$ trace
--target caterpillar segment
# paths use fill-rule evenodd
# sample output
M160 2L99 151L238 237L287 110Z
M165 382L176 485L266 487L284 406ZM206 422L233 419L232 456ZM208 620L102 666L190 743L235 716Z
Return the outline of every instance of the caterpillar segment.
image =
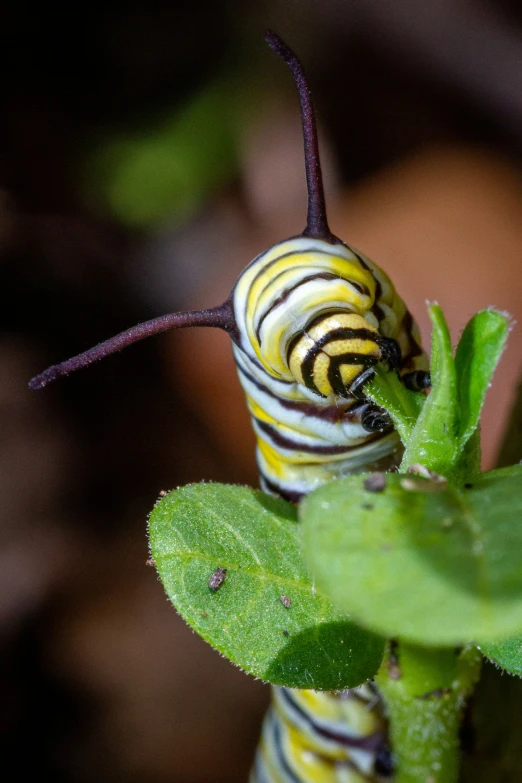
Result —
M272 704L265 718L250 783L357 783L389 781L392 769L390 753L386 741L387 726L382 703L368 684L339 694L274 688Z
M272 32L266 34L267 43L289 66L296 82L301 106L308 198L307 224L301 234L280 243L255 258L240 275L227 302L211 309L169 314L135 326L73 358L48 368L29 383L35 390L146 337L171 329L201 326L220 328L230 335L239 378L244 390L257 441L257 459L262 489L294 502L328 480L355 473L394 468L400 459L401 447L388 414L365 397L365 389L379 363L400 375L406 385L419 391L429 386L428 364L415 323L388 276L371 260L333 235L327 222L314 113L309 90L301 64L293 52ZM386 750L386 724L381 701L369 684L338 694L273 688L273 704L266 717L251 783L293 783L383 781L390 773L389 755Z

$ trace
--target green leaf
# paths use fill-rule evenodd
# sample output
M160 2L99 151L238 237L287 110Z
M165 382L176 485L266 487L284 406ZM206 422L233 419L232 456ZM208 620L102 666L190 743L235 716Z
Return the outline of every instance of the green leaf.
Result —
M418 463L423 465L427 468L443 475L447 475L449 466L453 464L458 455L457 420L456 373L449 330L441 309L436 303L429 306L429 312L433 327L432 338L431 364L430 368L432 388L422 409L406 449L401 468Z
M480 643L480 649L486 657L506 671L512 674L522 677L522 634L518 635L496 643Z
M365 387L365 394L377 404L386 410L390 415L397 431L404 445L408 443L419 415L426 400L425 395L407 390L395 372L385 372L382 367L377 366L374 380Z
M486 393L495 369L499 361L507 340L509 329L509 315L491 309L478 312L470 321L465 328L458 345L455 358L455 364L457 376L457 392L459 404L459 436L462 447L477 428Z
M384 641L351 623L313 585L299 550L295 506L248 488L215 484L190 485L172 492L158 503L151 514L149 530L152 555L169 598L190 626L214 647L247 672L272 683L296 688L337 689L357 686L374 675L382 659ZM218 568L226 569L226 579L216 591L209 589L209 579ZM281 598L291 600L286 607Z
M470 482L474 483L477 479L481 472L481 453L480 425L472 434L460 449L453 465L446 475L454 486L461 487Z
M96 209L109 209L118 220L127 225L144 229L156 228L160 224L181 222L198 209L211 192L233 177L237 169L237 113L238 91L234 81L219 73L181 106L155 123L131 132L119 133L105 139L87 161L85 176L85 195Z
M483 640L495 641L517 633L522 626L522 569L519 564L522 547L522 465L483 474L472 488L460 490L415 477L388 474L386 490L378 493L365 490L363 476L354 476L322 486L303 501L300 510L304 553L319 586L343 611L348 612L363 625L383 635L426 645L448 646Z

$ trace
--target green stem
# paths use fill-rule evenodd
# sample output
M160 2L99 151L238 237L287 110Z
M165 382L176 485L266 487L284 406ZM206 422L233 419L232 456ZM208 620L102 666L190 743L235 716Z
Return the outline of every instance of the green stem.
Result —
M481 656L476 647L470 646L459 652L447 649L424 648L401 644L395 647L391 645L382 667L377 676L377 681L385 700L390 721L390 736L396 769L393 783L456 783L458 778L459 756L459 728L463 707L479 676Z

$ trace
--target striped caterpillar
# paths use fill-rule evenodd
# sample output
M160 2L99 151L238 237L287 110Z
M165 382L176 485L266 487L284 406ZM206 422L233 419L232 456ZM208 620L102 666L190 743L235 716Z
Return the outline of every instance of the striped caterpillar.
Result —
M231 336L239 378L245 392L257 440L257 457L262 489L294 502L329 479L358 472L394 467L401 446L387 413L365 397L365 385L371 380L379 362L399 373L407 387L417 389L428 387L427 358L420 345L418 329L387 275L364 255L332 235L327 222L314 112L302 64L276 34L267 32L266 42L291 68L299 94L303 129L308 197L307 226L301 234L281 242L254 259L241 274L226 302L211 309L168 314L135 326L81 354L44 371L29 383L34 390L146 337L171 329L203 326L220 328ZM380 757L385 724L380 709L369 711L367 701L376 701L369 687L340 696L276 689L273 708L267 717L252 779L258 781L353 781L381 779L387 768Z

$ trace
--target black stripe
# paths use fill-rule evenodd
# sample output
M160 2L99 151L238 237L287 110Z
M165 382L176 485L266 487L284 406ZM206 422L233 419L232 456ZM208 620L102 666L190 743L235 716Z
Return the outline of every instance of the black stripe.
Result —
M374 305L372 306L371 311L377 318L380 323L386 316L383 310L379 304L379 300L382 296L382 285L380 281L372 274L376 284Z
M343 340L364 339L369 340L378 345L378 339L379 335L365 328L357 328L339 327L328 332L316 341L301 364L301 373L306 387L313 391L320 394L313 379L313 371L317 354L327 345L338 340ZM375 364L377 359L369 364L366 359L374 357L366 357L358 361L350 361L347 357L351 354L344 354L344 363L349 364L362 364L366 367ZM333 313L321 315L306 328L310 329L330 317ZM291 354L301 336L296 337L289 346L288 357L289 362ZM342 391L336 390L340 396L346 396L346 390L343 385ZM355 353L351 356L364 356ZM326 396L321 394L322 398Z
M303 783L300 777L296 775L290 766L284 751L281 738L281 728L279 720L274 713L273 722L273 730L272 728L274 746L281 769L282 769L292 783Z
M329 357L330 363L329 362L328 378L330 382L330 374L332 366L338 371L339 364L362 365L366 368L373 366L378 362L378 358L364 354L352 353L348 353L339 356ZM322 347L318 342L310 350L301 364L301 372L305 385L310 389L319 393L315 385L314 378L314 374L315 362L318 354L322 351ZM344 330L336 330L331 333L331 342L344 338L340 333ZM339 384L336 392L341 396L345 396L347 392L346 388Z
M265 274L268 269L285 259L298 254L301 255L305 255L318 254L326 257L335 256L335 253L329 253L319 248L307 248L309 249L297 250L293 250L282 254L273 259L272 261L264 265L257 273L251 282L251 287L258 281L259 277ZM263 255L267 255L271 250L271 249L262 254L255 260L259 260ZM244 271L246 271L254 262L253 260Z
M331 341L330 335L334 335L341 334L341 336L334 339L356 339L369 340L377 344L380 336L379 333L363 327L358 327L354 328L348 327L336 327L338 328L326 332L322 337L315 341L315 345L322 347L326 344ZM327 320L335 315L353 315L350 311L337 309L333 309L326 312L323 312L308 323L303 331L305 333L315 327L320 326L323 321Z
M277 485L266 477L264 473L260 470L260 474L262 478L262 481L267 491L291 503L298 504L307 492L298 492L290 490L286 490Z
M361 405L366 404L364 401L357 401L354 405L349 408L344 410L339 405L324 406L314 405L313 403L288 400L279 396L253 376L241 366L236 365L239 374L244 376L248 381L261 391L277 401L284 409L297 411L305 416L313 417L333 424L343 421L350 423L360 423L360 413L359 409Z
M410 312L407 311L403 320L403 325L406 331L408 339L408 349L402 363L402 369L412 366L412 359L420 355L422 355L423 351L422 347L417 343L412 334L411 331L413 327L413 318Z
M282 688L278 691L291 707L315 733L324 738L333 741L350 748L354 748L369 752L375 752L382 745L384 738L383 733L379 731L370 734L357 737L351 737L325 728L317 724L309 713L304 711L294 700L289 692L287 688Z
M302 451L306 453L321 455L337 455L346 453L348 455L350 451L355 447L351 446L313 446L301 443L283 435L272 425L253 417L260 430L267 434L274 443L279 447L298 451Z
M300 280L298 283L284 290L281 294L269 307L263 314L260 319L257 327L255 333L258 340L262 324L268 315L276 308L287 300L291 293L292 293L301 286L311 281L320 279L325 280L343 279L337 275L330 273L316 273L318 274L309 275ZM275 279L283 274L289 270L284 270ZM270 283L274 283L273 279Z
M265 368L255 356L255 358L248 354L239 344L237 347L241 352L251 363L255 365L258 370L262 372L266 375L271 378L271 377ZM276 381L288 386L294 385L295 380L287 380L279 376L278 372L274 371L277 376ZM234 357L237 369L241 369L239 365L238 360ZM248 375L247 371L244 372Z
M378 304L379 300L382 296L382 285L376 276L374 272L364 260L358 251L352 247L347 245L349 249L357 258L362 267L370 273L375 283L375 297L374 304L370 310L376 317L379 323L386 318L383 308Z

